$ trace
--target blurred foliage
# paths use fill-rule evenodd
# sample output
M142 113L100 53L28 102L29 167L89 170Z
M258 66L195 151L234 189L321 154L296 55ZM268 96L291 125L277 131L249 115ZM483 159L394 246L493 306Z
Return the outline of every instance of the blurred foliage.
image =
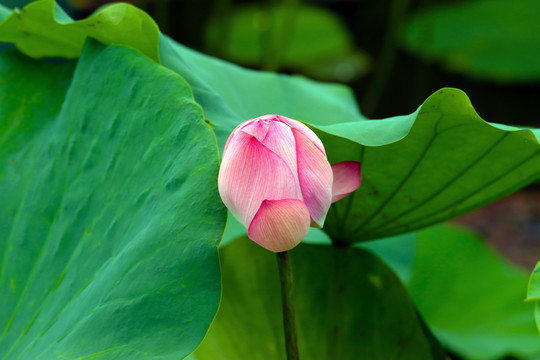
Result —
M364 53L354 48L353 38L336 15L322 8L310 6L281 4L273 6L262 6L248 5L229 9L225 15L216 13L208 23L205 40L207 49L212 53L241 64L272 70L286 69L299 71L315 78L345 82L353 80L368 70L369 60Z
M540 338L535 329L533 314L533 304L524 303L527 284L527 272L522 268L512 264L491 249L484 238L462 227L439 225L418 232L378 241L359 244L359 246L372 250L393 268L407 287L411 296L422 315L439 340L447 347L467 359L499 359L507 355L512 355L519 359L538 359L540 355Z
M440 340L454 351L469 359L496 359L508 354L524 359L538 359L540 355L540 337L537 332L534 322L532 305L524 302L527 285L527 274L523 269L509 263L487 246L484 239L468 231L440 226L420 231L415 247L415 257L411 265L412 271L407 285L412 298L429 325Z
M528 189L520 191L458 219L458 223L473 229L489 240L491 245L513 262L522 266L531 271L539 260L540 252L540 242L538 238L540 231L540 192L534 189L535 184Z
M540 2L536 0L482 0L480 1L458 2L434 6L413 15L409 21L403 33L404 44L410 51L428 60L440 62L453 71L461 72L467 75L503 82L540 82L540 32L538 28L540 21Z
M534 302L535 306L535 317L539 333L540 331L540 262L538 262L530 278L528 292L527 296L527 300Z

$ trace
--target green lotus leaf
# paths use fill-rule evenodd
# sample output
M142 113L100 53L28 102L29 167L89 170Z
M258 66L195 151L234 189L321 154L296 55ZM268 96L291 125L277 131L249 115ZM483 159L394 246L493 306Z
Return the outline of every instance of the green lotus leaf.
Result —
M304 120L308 119L320 125L328 125L336 122L353 121L363 118L358 109L354 95L349 89L342 85L314 81L301 76L293 76L250 70L238 66L200 53L173 41L164 35L160 37L160 56L163 65L180 74L192 87L195 98L205 111L205 116L210 120L217 137L219 146L223 148L230 133L240 122L265 114L281 114L292 118Z
M338 248L331 246L302 244L290 251L294 277L294 292L296 300L297 322L300 358L315 359L442 359L442 351L438 343L429 332L418 315L405 289L395 274L371 252L355 248ZM219 250L223 277L223 296L220 309L206 337L195 353L198 360L242 359L265 360L285 359L281 310L281 300L276 255L262 248L243 236Z
M348 80L357 75L366 71L369 65L369 60L365 54L355 49L353 39L339 17L326 9L314 6L282 4L267 6L258 3L232 7L226 14L211 18L207 24L205 38L206 47L219 55L238 63L255 66L286 67L328 79L344 78Z
M474 77L502 82L536 82L540 80L540 33L536 30L540 21L540 3L535 0L477 0L473 1L440 3L418 12L411 17L402 32L402 43L411 52L429 61L441 63L450 70L462 73Z
M324 228L334 241L347 243L387 237L419 229L457 217L505 196L540 178L540 131L486 123L475 111L467 96L460 90L448 88L440 90L427 99L417 112L408 117L379 120L372 127L364 126L365 121L324 126L312 127L325 144L331 163L348 160L360 161L362 165L362 184L358 191L334 205ZM380 144L380 140L405 129L414 120L408 132L394 142Z
M1 4L0 5L0 21L5 19L6 18L11 14L11 10L5 6Z
M119 3L104 7L84 20L74 21L52 0L38 0L27 5L21 10L15 10L0 23L0 42L14 43L19 50L29 56L38 58L51 57L76 58L80 56L86 38L91 37L98 40L104 44L116 44L129 46L136 49L149 58L158 63L160 62L158 47L159 29L150 16L143 11L129 4ZM5 8L0 8L0 16L5 15Z
M500 359L510 356L520 359L538 359L540 355L540 337L537 332L533 315L535 305L524 302L527 289L527 274L525 270L509 262L490 248L480 236L466 229L446 225L432 227L413 234L403 235L398 238L362 243L362 247L366 247L378 254L387 263L400 274L408 289L409 293L429 327L444 345L463 358L483 360Z
M540 306L539 302L540 298L540 261L536 266L530 278L527 296L527 300L535 302L535 315L537 326L538 331L540 332Z
M218 152L214 136L205 122L201 108L194 101L189 86L179 76L147 59L135 50L117 46L105 46L93 41L84 50L75 68L72 63L48 63L29 59L15 51L4 53L0 59L0 299L0 359L178 359L187 356L201 341L217 309L220 296L220 276L217 248L225 223L226 213L217 192Z

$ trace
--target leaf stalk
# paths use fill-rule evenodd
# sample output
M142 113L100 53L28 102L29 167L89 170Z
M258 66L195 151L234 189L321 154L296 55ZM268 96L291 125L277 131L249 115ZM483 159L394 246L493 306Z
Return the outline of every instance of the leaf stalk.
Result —
M288 251L286 251L277 253L278 266L282 297L282 307L285 342L287 360L299 360L298 342L297 337L295 314L295 302L293 290L293 279L292 268L290 258Z

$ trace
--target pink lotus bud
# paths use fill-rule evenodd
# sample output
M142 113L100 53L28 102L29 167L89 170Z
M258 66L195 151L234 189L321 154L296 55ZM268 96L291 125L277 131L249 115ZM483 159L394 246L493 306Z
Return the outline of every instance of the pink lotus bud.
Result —
M286 251L294 247L304 239L312 222L321 227L334 196L336 201L355 190L360 185L360 169L358 163L350 162L335 164L334 173L346 177L352 174L351 179L336 181L337 187L333 185L333 170L328 161L322 142L308 127L298 121L277 115L267 115L246 121L238 126L230 136L225 146L218 182L221 198L231 212L248 230L249 238L269 250L276 252Z

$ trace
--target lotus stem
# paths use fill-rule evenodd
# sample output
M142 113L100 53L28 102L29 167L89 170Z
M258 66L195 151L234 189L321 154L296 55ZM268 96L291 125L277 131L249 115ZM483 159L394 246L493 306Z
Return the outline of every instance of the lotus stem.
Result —
M394 65L398 48L398 40L400 28L409 6L410 0L392 0L389 10L386 33L380 55L377 61L378 65L374 71L371 82L368 86L365 97L362 102L362 113L368 117L372 117L377 109L383 92L386 87Z
M299 360L299 356L297 336L295 316L295 304L293 290L293 277L290 257L288 251L278 252L277 255L282 297L282 307L285 342L287 360Z
M346 277L349 259L350 249L349 244L339 244L334 243L332 247L332 262L330 282L328 285L328 303L329 307L333 311L329 311L327 320L330 331L328 335L327 359L342 359L346 357L344 353L345 344L344 343L344 325L345 319L347 278Z

